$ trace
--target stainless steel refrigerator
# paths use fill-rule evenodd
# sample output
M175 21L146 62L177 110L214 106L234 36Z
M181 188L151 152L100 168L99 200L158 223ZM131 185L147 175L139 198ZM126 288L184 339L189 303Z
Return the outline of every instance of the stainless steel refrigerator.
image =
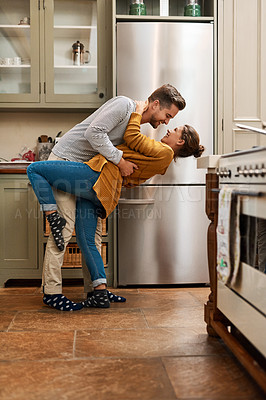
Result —
M194 157L173 161L164 176L157 175L139 187L123 191L118 208L118 285L151 284L176 284L205 283L209 281L207 266L207 229L209 222L205 214L205 172L197 169ZM169 83L175 86L186 100L187 105L167 126L163 125L155 130L148 124L141 125L141 132L160 141L166 130L186 123L193 126L200 133L201 143L206 147L205 156L213 152L213 23L184 22L119 22L117 26L117 95L123 95L139 100L145 100L158 87L165 83Z

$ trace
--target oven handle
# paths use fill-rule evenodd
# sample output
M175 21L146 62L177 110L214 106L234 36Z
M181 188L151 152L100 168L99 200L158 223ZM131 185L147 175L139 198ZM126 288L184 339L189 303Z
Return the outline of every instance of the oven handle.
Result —
M243 196L258 197L262 197L266 196L266 193L262 192L243 191L232 190L234 191L232 193L238 196ZM220 191L220 189L211 189L212 192L219 193Z

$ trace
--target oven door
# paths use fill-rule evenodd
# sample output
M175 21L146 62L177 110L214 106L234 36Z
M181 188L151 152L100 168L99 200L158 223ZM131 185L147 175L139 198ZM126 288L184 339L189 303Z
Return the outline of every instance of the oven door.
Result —
M225 284L218 280L217 301L217 306L222 313L243 333L264 356L266 356L266 343L265 339L266 325L266 237L266 199L265 195L259 196L258 189L261 195L261 188L257 189L244 188L239 185L233 188L240 197L240 215L239 219L240 243L240 261L237 274L236 279L230 280ZM241 196L240 193L250 192L251 196Z

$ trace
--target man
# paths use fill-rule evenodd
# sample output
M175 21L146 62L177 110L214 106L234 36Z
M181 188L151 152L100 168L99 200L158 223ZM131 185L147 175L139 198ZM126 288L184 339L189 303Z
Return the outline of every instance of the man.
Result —
M115 147L123 142L123 136L132 112L135 112L136 104L132 99L122 96L111 98L90 116L67 132L54 147L50 156L49 160L64 160L82 162L87 161L99 153L119 167L122 176L129 176L137 166L131 162L124 160L122 152ZM62 294L62 286L61 267L63 263L64 253L61 248L65 249L72 236L75 224L76 198L72 195L54 190L59 213L66 221L61 243L58 248L55 243L55 239L51 233L47 242L43 268L43 290L46 295ZM157 128L160 124L167 124L186 104L180 93L171 85L167 84L154 91L148 99L148 109L143 113L141 124L150 123L153 128ZM90 282L90 276L86 265L83 269L84 283L84 291L88 293L91 289ZM97 248L100 253L101 241L101 223L99 218L95 239ZM109 292L109 299L114 302L118 297ZM50 305L61 310L59 303L53 301ZM72 310L76 310L78 306L69 300ZM44 296L47 302L51 297Z

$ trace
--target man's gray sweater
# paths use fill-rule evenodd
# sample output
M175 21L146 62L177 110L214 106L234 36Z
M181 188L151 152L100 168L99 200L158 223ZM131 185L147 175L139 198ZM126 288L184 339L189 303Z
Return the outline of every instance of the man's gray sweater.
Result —
M52 151L56 155L67 160L81 162L87 161L99 153L117 165L122 157L122 151L114 147L122 143L124 134L132 112L137 108L135 102L129 98L123 96L119 96L111 99L106 102L97 110L83 121L64 134L63 136L55 146Z

